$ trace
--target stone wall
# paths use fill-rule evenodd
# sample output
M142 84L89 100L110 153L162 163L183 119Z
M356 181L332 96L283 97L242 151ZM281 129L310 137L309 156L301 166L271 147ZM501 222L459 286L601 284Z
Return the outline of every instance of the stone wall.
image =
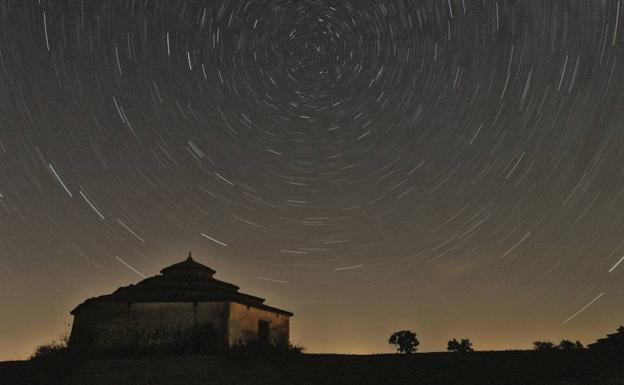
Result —
M181 350L188 350L211 347L226 342L227 329L228 304L216 302L198 303L137 303L102 302L86 305L75 314L69 345L79 348L85 348L92 351L115 350L146 350L164 348L173 348Z
M127 344L126 338L128 306L124 303L114 303L94 303L83 307L75 314L69 341L70 347L82 350L95 350L108 349Z
M289 339L289 317L281 314L236 303L231 302L229 305L229 323L228 341L230 345L252 341L258 337L258 320L269 321L270 342L275 345L287 346Z

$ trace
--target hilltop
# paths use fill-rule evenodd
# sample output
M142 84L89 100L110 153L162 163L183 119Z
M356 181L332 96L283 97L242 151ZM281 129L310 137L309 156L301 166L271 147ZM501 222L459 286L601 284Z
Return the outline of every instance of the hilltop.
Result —
M546 384L571 385L624 384L624 356L611 354L607 355L590 351L564 352L509 351L505 352L441 353L418 353L410 355L344 355L310 354L248 358L221 356L188 356L131 358L31 360L0 363L0 383L9 385L37 384L98 385L115 385L226 384L272 384L324 384L328 385L351 384L365 385L370 384L432 385L485 384Z

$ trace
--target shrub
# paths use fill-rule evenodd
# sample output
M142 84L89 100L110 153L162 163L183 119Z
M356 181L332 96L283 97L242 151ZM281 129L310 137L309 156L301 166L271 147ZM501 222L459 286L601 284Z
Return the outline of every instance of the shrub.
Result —
M302 354L306 347L299 345L294 345L289 342L285 345L275 345L254 339L244 341L240 340L231 346L228 351L231 355L241 357L254 357L270 355L295 355Z
M548 341L536 341L532 344L534 345L534 350L542 351L546 351L555 350L555 346L552 342Z
M30 359L36 360L56 358L67 356L69 352L68 345L68 335L64 335L58 340L52 340L52 342L48 344L42 345L37 346L33 354L31 355Z
M576 351L583 350L584 348L583 344L579 341L573 342L569 340L563 340L559 343L558 347L560 350L567 351Z
M461 339L461 341L457 341L454 337L452 340L448 341L447 348L448 351L453 351L461 353L469 352L473 351L472 344L472 342L468 339Z

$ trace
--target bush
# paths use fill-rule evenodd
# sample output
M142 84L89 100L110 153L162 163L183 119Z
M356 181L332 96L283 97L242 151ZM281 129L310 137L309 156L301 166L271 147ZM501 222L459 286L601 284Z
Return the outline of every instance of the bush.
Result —
M68 336L64 335L58 340L53 340L50 344L42 345L37 346L33 354L31 355L30 359L34 360L51 359L55 358L64 357L69 354L68 343Z
M210 324L198 326L191 329L189 333L183 338L185 349L181 349L189 353L218 353L224 351L227 345L225 338L215 327Z
M558 347L560 350L567 351L579 351L584 349L584 348L583 344L579 341L573 342L569 340L563 340L559 343Z
M555 346L552 342L548 341L536 341L532 344L534 345L534 350L541 351L548 351L555 350Z
M287 349L288 353L295 354L303 354L306 348L302 345L298 344L294 345L289 342Z
M302 354L306 347L299 345L294 345L289 342L287 345L275 345L253 339L244 342L240 340L231 346L228 351L230 355L241 357L254 357L270 355L295 355Z
M461 353L469 352L473 352L472 343L469 339L461 339L461 341L457 341L454 337L452 340L448 341L447 348L448 351L453 351Z

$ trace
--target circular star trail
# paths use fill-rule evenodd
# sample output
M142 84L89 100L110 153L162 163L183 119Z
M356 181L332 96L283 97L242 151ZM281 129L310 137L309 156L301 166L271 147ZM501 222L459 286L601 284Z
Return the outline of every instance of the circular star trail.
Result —
M313 0L219 1L60 1L1 2L0 8L0 301L11 310L6 323L14 332L0 334L1 358L25 357L33 346L60 332L71 308L84 300L153 274L192 251L197 260L217 270L217 276L294 312L292 338L315 352L385 352L387 336L394 330L415 329L425 351L443 349L448 338L469 336L478 348L526 348L536 339L580 339L587 343L614 329L623 321L620 259L624 254L623 98L624 62L621 1L506 1L502 0L352 1Z

